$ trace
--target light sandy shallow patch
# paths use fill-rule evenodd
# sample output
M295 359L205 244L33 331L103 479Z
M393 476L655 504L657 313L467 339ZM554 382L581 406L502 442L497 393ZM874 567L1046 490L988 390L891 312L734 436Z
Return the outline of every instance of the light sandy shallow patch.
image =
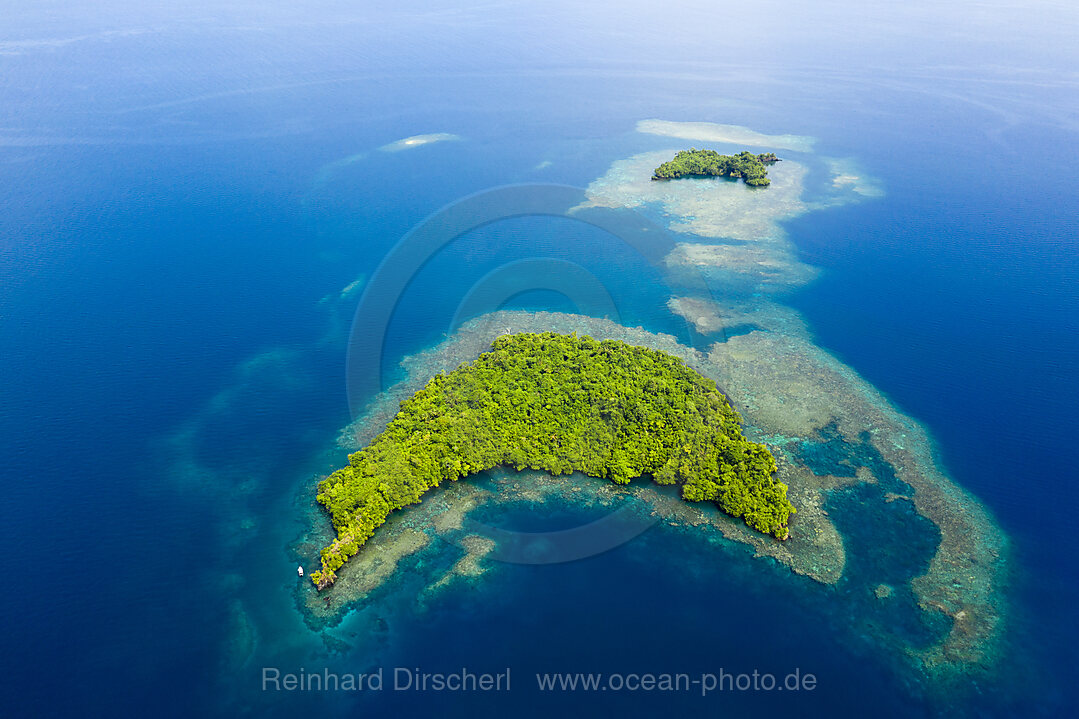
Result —
M795 337L808 338L809 332L801 315L791 308L780 304L759 299L752 304L739 301L720 301L709 297L689 296L682 297L676 296L670 298L667 303L668 309L674 314L682 317L703 335L721 334L725 329L750 326Z
M670 181L650 180L654 168L672 156L676 149L643 153L613 163L607 172L587 186L585 202L579 207L628 208L655 207L663 212L671 230L681 233L686 240L678 243L664 260L671 284L691 286L704 277L710 285L741 294L785 292L806 284L817 276L818 270L800 261L780 223L815 209L802 199L807 168L800 163L784 160L768 168L772 184L765 188L752 188L739 181L723 178L689 178Z
M323 305L332 301L343 301L348 299L362 290L366 282L366 276L362 275L346 286L337 294L330 294L326 295L319 300L318 304Z
M458 578L478 577L486 571L483 561L497 546L492 539L478 535L467 535L459 540L460 545L466 550L464 555L439 579L426 587L424 591L425 599L446 588Z
M679 243L665 259L666 266L675 278L682 276L691 276L694 271L705 273L709 279L731 291L741 288L745 292L783 292L809 283L819 275L819 269L801 262L785 248L776 247L778 241L769 243L717 244Z
M378 148L382 152L397 152L415 148L439 142L454 141L458 141L462 139L458 136L450 133L431 133L411 136L389 143Z
M671 218L670 229L708 237L728 238L750 242L758 242L781 236L780 221L803 214L808 207L801 199L806 168L799 163L786 159L769 167L767 172L772 184L764 188L752 188L741 181L728 178L688 178L664 181L651 181L653 170L683 148L673 147L669 149L642 153L614 162L604 176L590 183L586 190L587 201L580 207L634 208L653 203L660 205Z
M790 150L800 152L812 152L815 139L811 137L786 134L782 135L771 135L763 134L742 126L704 122L682 122L651 119L639 121L636 127L638 132L693 141Z
M878 198L884 196L884 191L879 182L866 174L853 158L823 158L832 175L831 183L833 189L840 191L847 190L866 198Z
M705 299L692 297L671 297L667 303L668 309L673 313L684 318L700 333L705 335L718 333L727 326L722 317L716 304Z

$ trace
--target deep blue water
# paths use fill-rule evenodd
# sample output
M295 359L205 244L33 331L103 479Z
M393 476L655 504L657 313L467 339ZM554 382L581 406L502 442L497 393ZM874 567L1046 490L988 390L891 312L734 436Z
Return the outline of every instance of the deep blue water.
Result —
M251 711L546 716L571 706L596 713L793 711L908 716L956 710L982 716L1069 715L1078 704L1073 682L1079 591L1070 512L1077 498L1073 438L1079 431L1079 267L1076 10L1062 3L907 4L896 10L840 1L781 11L773 2L737 9L637 4L619 8L517 5L355 9L350 3L272 8L242 2L166 11L115 1L85 11L65 4L5 8L0 50L0 532L6 553L0 674L5 716L219 715L249 704ZM507 566L419 616L409 610L418 568L378 600L389 615L377 661L431 669L514 667L515 692L497 695L385 694L360 698L264 695L256 665L223 677L221 641L234 597L243 600L259 633L255 663L361 668L372 658L359 651L325 660L295 611L292 542L304 528L297 496L344 455L327 450L349 417L345 364L347 325L357 297L320 303L375 267L405 232L447 203L492 187L529 181L583 186L628 154L671 144L633 133L635 121L651 117L739 124L764 132L812 135L820 155L852 157L887 190L883 199L807 214L786 224L804 260L825 269L821 279L787 300L805 315L817 339L930 429L950 475L987 505L1010 538L1014 554L1006 666L998 685L934 702L857 628L872 610L771 566L689 534L655 530L612 552L562 566ZM625 323L696 339L668 312L654 269L596 228L556 218L520 218L478 229L431 261L400 300L382 360L384 368L442 338L458 300L483 274L513 259L567 258L589 268L616 297ZM811 694L537 694L528 680L536 671L716 671L814 671L820 688ZM375 149L406 136L450 132L463 138L393 154ZM563 297L535 291L515 297L513 306L573 310ZM909 572L922 560L931 531L914 528ZM697 572L674 571L665 554L699 554Z

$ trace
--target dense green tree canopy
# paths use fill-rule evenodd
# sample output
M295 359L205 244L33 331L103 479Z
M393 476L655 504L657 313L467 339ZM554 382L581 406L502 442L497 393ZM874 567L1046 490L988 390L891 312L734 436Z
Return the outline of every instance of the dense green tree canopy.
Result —
M547 333L500 336L489 352L447 374L438 375L402 405L398 414L369 446L349 457L349 464L320 482L317 499L329 512L339 537L322 552L322 569L311 574L320 589L332 583L336 572L395 510L417 502L434 486L500 465L566 474L576 471L622 484L642 475L651 475L658 484L678 484L686 501L714 501L725 513L742 518L754 529L786 539L788 518L795 510L786 497L787 487L773 478L777 465L766 447L743 438L739 416L712 382L668 354L615 341Z
M699 150L692 148L677 153L673 159L664 163L654 170L652 180L662 180L686 177L710 177L717 176L737 178L743 178L748 186L766 186L770 184L765 165L780 161L774 153L755 155L747 151L732 156L720 154L711 150Z

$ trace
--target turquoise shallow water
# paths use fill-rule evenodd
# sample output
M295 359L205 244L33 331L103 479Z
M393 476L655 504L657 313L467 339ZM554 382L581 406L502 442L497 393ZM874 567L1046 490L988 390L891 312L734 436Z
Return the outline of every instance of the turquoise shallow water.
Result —
M764 5L729 18L642 6L614 20L588 8L449 8L436 19L417 10L197 8L180 13L117 3L91 15L21 10L0 37L0 451L5 502L0 503L0 535L8 551L2 688L6 715L183 715L399 712L465 715L676 711L1012 715L1068 716L1077 699L1071 686L1077 586L1062 510L1076 499L1066 447L1076 428L1077 292L1074 148L1073 13L1064 5L919 8L902 13L837 4L787 14ZM804 314L816 339L928 427L948 472L991 510L1013 544L1003 669L994 679L938 695L875 640L874 625L886 625L918 644L942 629L922 621L900 585L929 562L935 531L917 516L866 517L867 493L904 490L887 484L836 493L827 506L852 547L846 578L824 587L735 546L664 524L599 557L548 567L502 565L419 609L414 595L461 553L448 543L404 561L398 575L337 629L353 648L325 642L298 611L293 542L306 530L314 478L345 459L333 441L350 419L345 366L347 333L359 295L340 292L376 266L405 232L443 205L490 187L531 181L586 186L618 159L671 144L632 130L647 117L734 123L767 132L815 136L819 156L851 157L887 191L882 199L805 214L784 224L804 261L824 269L819 279L783 300ZM462 296L487 272L515 259L572 259L594 273L616 298L623 321L700 346L705 340L668 311L659 271L601 231L558 218L520 218L477 229L427 265L397 305L381 363L389 380L399 359L440 341ZM389 692L359 696L262 693L262 666L363 671L376 666L513 670L515 691L496 695ZM539 693L529 681L536 672L788 672L797 667L819 678L813 693ZM524 530L568 526L595 514L558 502L491 509L484 519ZM879 463L866 446L829 442L797 448L804 459L834 474L841 459ZM529 291L510 300L512 308L572 310L564 296ZM377 149L407 136L444 132L461 137L392 154ZM875 552L875 536L909 540L902 557ZM879 583L896 586L895 612L863 590ZM722 44L704 30L719 23L732 29ZM767 54L759 54L760 27L770 27Z

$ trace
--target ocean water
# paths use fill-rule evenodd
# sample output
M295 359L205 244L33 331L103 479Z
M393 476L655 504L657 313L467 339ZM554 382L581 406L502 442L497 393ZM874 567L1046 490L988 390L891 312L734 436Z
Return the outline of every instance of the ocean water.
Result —
M840 1L791 9L774 2L718 11L712 4L599 6L422 4L358 9L350 3L273 7L245 2L162 9L126 2L5 8L0 47L0 531L6 551L0 674L5 716L424 714L455 716L769 711L864 715L1071 716L1079 703L1073 684L1079 591L1069 511L1077 498L1071 438L1078 432L1079 280L1076 47L1079 15L1068 3L912 3L894 9ZM492 188L532 183L585 188L619 159L683 143L634 131L643 119L712 122L816 138L813 158L844 158L883 189L883 196L805 213L782 223L802 262L820 268L820 277L778 299L803 315L813 338L929 430L943 468L989 510L1010 543L1005 631L995 672L940 688L877 639L871 626L884 624L916 646L942 631L911 608L890 610L859 589L870 578L899 587L925 569L938 537L922 517L862 514L887 483L832 494L828 506L851 549L844 580L827 587L702 533L661 524L605 554L551 566L499 563L418 606L415 596L461 554L448 544L405 559L367 602L321 625L302 609L308 586L295 578L297 538L308 532L316 479L346 459L336 437L367 397L350 397L348 333L365 288L404 235L446 205ZM606 289L621 321L703 348L711 341L666 308L672 289L660 266L594 225L546 215L509 218L471 229L427 261L395 302L378 362L383 386L400 376L399 360L436 344L455 329L460 301L500 267L521 268L467 315L503 308L605 314L602 297L550 290L550 262L574 262ZM363 672L378 667L513 672L510 693L369 692L362 694L262 691L262 667ZM546 672L813 672L813 692L538 692L533 675ZM524 531L550 531L595 519L597 511L556 501L485 507L483 522ZM846 460L881 464L870 448L823 438L792 450L809 465L840 474ZM656 207L643 208L664 249L685 238ZM393 152L379 149L404 138L437 133L457 136ZM827 196L828 180L809 159L808 200ZM880 550L885 535L908 542L902 556Z

